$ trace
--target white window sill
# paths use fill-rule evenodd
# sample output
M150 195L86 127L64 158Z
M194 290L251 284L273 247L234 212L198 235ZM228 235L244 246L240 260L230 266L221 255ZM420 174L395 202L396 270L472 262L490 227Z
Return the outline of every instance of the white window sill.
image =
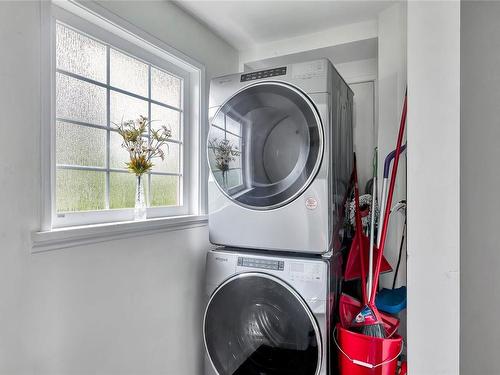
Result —
M162 232L185 229L207 225L207 215L190 215L188 216L182 216L150 219L142 221L130 221L109 223L53 229L49 231L45 231L33 232L31 237L32 243L32 253L36 253L67 248L84 245L132 237L139 235L148 235Z

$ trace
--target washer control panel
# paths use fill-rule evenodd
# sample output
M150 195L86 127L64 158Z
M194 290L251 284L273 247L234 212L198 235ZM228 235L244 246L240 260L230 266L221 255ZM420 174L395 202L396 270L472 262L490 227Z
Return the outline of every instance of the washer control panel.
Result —
M290 269L289 276L292 281L314 281L321 280L322 273L321 268L318 264L301 262L290 262Z
M284 261L265 259L254 258L244 257L238 257L237 265L242 267L257 268L269 270L284 271Z
M286 67L278 67L280 68L275 68L261 71L242 74L240 80L242 82L265 78L276 76L286 75L287 69Z

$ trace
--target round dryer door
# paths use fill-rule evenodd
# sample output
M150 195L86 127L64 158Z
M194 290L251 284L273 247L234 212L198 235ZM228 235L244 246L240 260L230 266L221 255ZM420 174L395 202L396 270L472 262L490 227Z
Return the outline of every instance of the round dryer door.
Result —
M291 85L275 82L263 82L251 85L241 90L223 104L212 119L208 140L208 159L213 177L221 191L233 201L248 208L263 210L277 208L290 202L300 195L310 184L320 166L323 153L323 132L320 118L314 105L304 93Z
M318 375L321 365L321 340L318 326L310 310L301 297L285 283L272 276L259 273L247 273L235 276L224 283L213 294L206 309L204 323L204 338L207 352L214 368L219 375Z

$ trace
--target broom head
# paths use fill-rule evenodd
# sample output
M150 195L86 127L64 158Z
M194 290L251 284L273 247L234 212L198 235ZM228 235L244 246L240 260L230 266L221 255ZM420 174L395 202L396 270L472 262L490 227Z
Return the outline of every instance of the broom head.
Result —
M350 296L345 294L341 294L339 301L339 317L342 327L346 329L351 329L352 323L355 319L357 314L361 311L362 305L360 301ZM399 327L399 319L390 315L379 312L383 325L385 332L385 337L388 338L392 337L397 331Z
M384 326L380 315L378 311L375 306L365 305L357 315L356 315L351 324L351 329L367 336L382 338L386 338L386 334Z

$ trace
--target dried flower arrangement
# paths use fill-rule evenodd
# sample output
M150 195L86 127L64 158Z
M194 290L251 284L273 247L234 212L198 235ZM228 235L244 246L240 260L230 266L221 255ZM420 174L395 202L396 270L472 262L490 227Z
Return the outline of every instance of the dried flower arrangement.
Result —
M149 140L143 136L148 130L150 123L147 117L141 115L138 119L134 120L122 121L121 124L115 124L117 131L123 139L122 146L129 154L129 162L126 163L128 170L136 175L136 186L134 216L135 220L145 220L147 217L146 203L144 189L143 175L151 170L154 165L152 161L155 157L164 160L165 153L162 148L166 145L168 153L168 140L171 136L171 131L166 126L162 126L159 130L149 129L150 135Z
M134 120L124 121L120 124L115 124L117 131L123 139L122 147L128 151L131 160L125 164L129 170L137 176L141 176L151 170L154 165L151 159L158 158L164 159L165 154L162 148L166 146L168 150L167 140L171 137L171 130L164 125L158 130L150 129L151 136L149 141L142 136L147 132L150 122L147 117L141 115L138 119Z
M215 156L215 160L216 168L223 172L224 175L229 169L229 163L236 160L236 157L240 155L240 152L236 146L232 145L228 139L217 140L219 139L215 138L209 141L209 146L213 151Z

